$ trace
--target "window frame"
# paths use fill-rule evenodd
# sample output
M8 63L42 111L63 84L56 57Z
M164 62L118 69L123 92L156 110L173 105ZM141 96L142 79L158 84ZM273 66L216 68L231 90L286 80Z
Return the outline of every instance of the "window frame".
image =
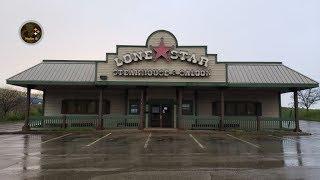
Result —
M227 116L261 116L262 114L262 104L261 102L253 101L225 101L224 104L224 115ZM217 116L221 116L221 109L220 107L221 101L214 101L216 102L212 102L212 115ZM255 109L253 114L248 114L248 104L253 104ZM238 108L240 104L245 104L245 110L246 114L244 114L240 113ZM226 113L227 109L227 106L230 105L231 103L234 107L234 113Z
M194 104L193 100L185 99L183 99L182 102L181 107L181 111L182 115L194 115ZM184 105L182 104L190 104L190 111L187 112L183 110L182 106Z
M95 99L63 99L61 102L61 114L69 115L68 114L73 115L77 114L90 115L94 115L99 113L99 100ZM78 105L80 104L80 106L83 105L85 106L85 112L79 112L76 107L74 108L76 109L75 112L67 112L68 110L68 103L69 103L72 102L75 104L79 104L74 106L79 106ZM102 114L110 114L110 109L111 105L109 100L105 99L103 101ZM89 105L93 100L95 103L95 111L91 113L89 113ZM82 104L81 103L85 102L86 103Z
M129 115L140 115L140 108L141 104L139 99L130 99L128 104L128 108L127 111ZM131 105L135 105L133 104L137 104L138 108L138 109L137 113L132 113L131 110Z

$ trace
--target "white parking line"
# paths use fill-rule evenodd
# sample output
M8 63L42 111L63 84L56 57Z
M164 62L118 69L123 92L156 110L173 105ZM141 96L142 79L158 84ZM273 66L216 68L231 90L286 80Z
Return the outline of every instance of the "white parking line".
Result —
M67 133L69 134L65 134L61 136L57 137L44 141L38 144L43 144L51 141L56 140L61 138L72 134L73 133Z
M151 137L152 136L151 132L148 136L148 137L144 145L144 148L147 148Z
M272 135L268 135L268 136L279 139L286 141L286 140L294 142L298 142L299 140L289 137L284 137ZM313 146L318 148L320 147L317 146Z
M276 138L283 140L287 140L295 142L297 142L297 140L291 138L285 137L276 136L272 135L268 135L268 136Z
M243 142L248 144L257 148L262 148L260 146L247 141L231 135L229 134L225 134L228 136Z
M200 148L204 149L205 148L195 137L191 134L188 135L198 144Z
M100 138L99 138L92 142L86 145L88 147L94 144L104 138L112 134L110 133L108 133L108 134Z

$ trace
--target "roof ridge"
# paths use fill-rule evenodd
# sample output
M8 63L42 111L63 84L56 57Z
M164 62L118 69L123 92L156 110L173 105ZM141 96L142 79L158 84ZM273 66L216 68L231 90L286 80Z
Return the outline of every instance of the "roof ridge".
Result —
M263 64L275 64L280 65L278 64L283 64L282 62L278 61L265 61L263 62L259 61L261 62L251 61L219 61L219 63L234 64L258 64L256 65Z
M92 63L99 62L104 62L107 60L54 60L52 59L48 60L50 59L45 59L41 62L47 63L48 62L84 62L82 63L88 62Z

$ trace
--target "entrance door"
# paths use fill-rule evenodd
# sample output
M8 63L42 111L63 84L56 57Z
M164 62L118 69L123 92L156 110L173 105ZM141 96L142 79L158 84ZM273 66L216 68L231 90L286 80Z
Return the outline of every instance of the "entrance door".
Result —
M172 116L172 105L168 103L159 103L151 105L151 127L160 127L169 128L173 127Z

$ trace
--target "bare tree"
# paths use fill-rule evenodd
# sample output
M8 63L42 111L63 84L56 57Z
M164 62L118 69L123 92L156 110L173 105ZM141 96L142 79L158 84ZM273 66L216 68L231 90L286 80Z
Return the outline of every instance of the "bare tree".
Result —
M6 88L0 88L0 113L4 116L6 116L9 112L19 109L17 108L25 103L25 93L20 91L15 90Z
M299 105L306 108L307 111L309 111L309 108L313 105L320 101L320 88L312 88L314 89L309 89L301 91L298 91L298 97Z

